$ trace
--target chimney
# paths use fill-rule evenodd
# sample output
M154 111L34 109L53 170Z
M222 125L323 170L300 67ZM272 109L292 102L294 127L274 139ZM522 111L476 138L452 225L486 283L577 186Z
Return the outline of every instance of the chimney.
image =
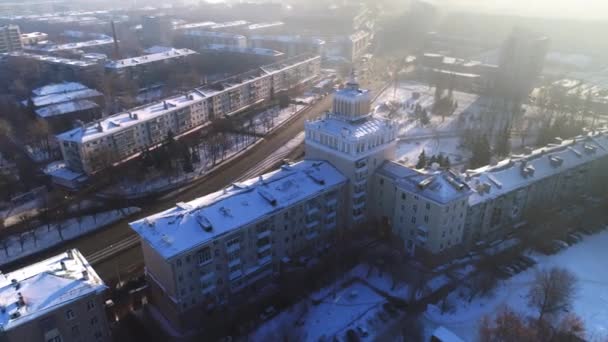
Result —
M165 110L169 109L168 108L168 105L166 101L163 101L163 105Z
M82 272L83 280L89 280L89 277L88 272L89 271L85 270Z
M23 295L22 296L21 292L18 292L18 299L17 303L18 307L22 307L25 306L25 303Z
M74 258L73 251L74 250L71 249L67 250L67 253L66 251L68 259L70 259L70 260Z
M60 260L61 269L65 271L67 269L66 266L65 262L62 260L61 262Z

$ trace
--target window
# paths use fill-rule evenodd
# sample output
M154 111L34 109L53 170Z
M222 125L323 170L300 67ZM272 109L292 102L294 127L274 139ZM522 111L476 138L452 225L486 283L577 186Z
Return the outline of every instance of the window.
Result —
M197 253L197 256L199 265L205 264L212 260L211 251L210 247L205 247ZM219 255L219 250L216 250L218 253Z
M87 310L89 310L89 311L95 308L95 302L93 301L88 301L87 304Z
M429 219L428 215L426 215L424 216L424 220L427 224L429 220Z
M104 336L103 335L100 331L96 331L94 335L96 339L100 339Z
M181 259L177 259L176 263L177 267L181 267L182 266L182 262Z
M76 318L75 317L74 311L70 309L66 311L66 318L69 320Z
M98 323L98 319L95 315L95 317L92 317L90 321L91 326L92 325L96 325Z
M406 194L404 193L403 192L401 196L402 200L405 200L406 198Z
M412 208L414 212L417 212L417 206L415 203Z
M414 216L412 216L411 221L411 223L415 224L416 222L416 217Z
M429 210L430 210L430 203L426 203L426 209Z
M76 325L71 328L72 334L72 336L78 336L79 334L79 327L80 326Z

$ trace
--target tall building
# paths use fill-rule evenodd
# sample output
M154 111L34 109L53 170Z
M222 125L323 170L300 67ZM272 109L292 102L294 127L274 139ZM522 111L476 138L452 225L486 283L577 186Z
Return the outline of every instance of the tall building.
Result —
M200 327L210 309L228 303L234 306L247 301L278 275L282 262L316 254L325 246L331 246L337 234L344 226L342 219L344 189L347 179L328 162L308 160L289 165L283 165L280 169L256 178L233 184L225 189L185 203L179 203L176 207L130 224L132 229L140 236L149 288L150 310L157 319L163 320L182 334Z
M107 288L91 266L78 250L72 249L64 253L0 276L0 340L10 342L37 341L67 342L88 341L112 341L104 307L104 294Z
M15 25L6 25L4 26L0 26L0 53L5 53L18 50L22 50L23 47L21 39L21 35L19 27Z
M146 45L165 44L170 44L172 39L172 33L173 29L172 24L170 17L163 15L156 16L146 16L142 17L142 36L143 40Z
M524 101L534 86L542 72L549 47L550 42L548 38L544 36L540 36L522 29L514 30L506 40L500 50L498 77L496 84L501 94L508 98Z
M347 84L345 88L337 92L334 97L333 109L325 118L305 123L305 146L307 158L329 161L349 179L347 207L347 221L349 226L355 226L366 221L368 217L368 196L371 192L371 178L376 169L380 167L385 160L391 160L395 158L395 152L397 125L390 120L374 117L371 111L371 95L369 91L360 89L353 72L351 79Z

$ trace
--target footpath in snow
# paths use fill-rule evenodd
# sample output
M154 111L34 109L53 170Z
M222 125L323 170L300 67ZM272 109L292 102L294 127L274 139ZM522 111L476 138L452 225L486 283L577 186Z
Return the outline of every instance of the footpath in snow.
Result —
M0 266L13 262L21 258L37 253L96 230L120 220L140 211L136 206L104 212L94 215L89 215L78 218L69 219L61 222L48 225L40 226L25 233L12 235L0 241Z

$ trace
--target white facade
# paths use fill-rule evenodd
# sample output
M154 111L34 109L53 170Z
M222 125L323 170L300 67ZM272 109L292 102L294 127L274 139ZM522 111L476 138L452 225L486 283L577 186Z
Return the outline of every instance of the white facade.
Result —
M14 25L7 25L5 26L0 26L0 53L5 53L18 50L22 50L23 46L22 44L20 31L18 26Z
M187 203L179 203L176 207L130 224L132 228L141 238L152 303L175 328L186 331L200 325L200 317L207 308L229 302L236 302L253 294L278 274L280 263L290 258L317 253L320 249L333 241L338 231L343 227L342 216L343 192L347 179L337 170L327 162L307 160L282 167L274 172L230 186L221 191L204 196Z
M180 135L207 123L214 117L228 116L271 97L272 91L276 92L293 87L317 76L320 70L320 58L316 56L291 60L261 68L254 73L224 81L214 85L197 88L185 94L168 98L159 103L136 108L126 112L113 115L96 122L90 123L58 135L63 157L68 167L75 171L91 174L141 152L145 149L163 143L170 132L176 136Z
M386 160L394 159L396 132L397 127L392 121L373 117L370 112L371 97L368 91L360 89L353 75L346 88L337 92L334 99L333 110L326 118L305 123L306 139L306 154L307 158L326 160L330 162L335 166L350 180L349 186L346 216L350 227L365 222L368 217L368 195L371 191L371 185L369 181L376 169Z

